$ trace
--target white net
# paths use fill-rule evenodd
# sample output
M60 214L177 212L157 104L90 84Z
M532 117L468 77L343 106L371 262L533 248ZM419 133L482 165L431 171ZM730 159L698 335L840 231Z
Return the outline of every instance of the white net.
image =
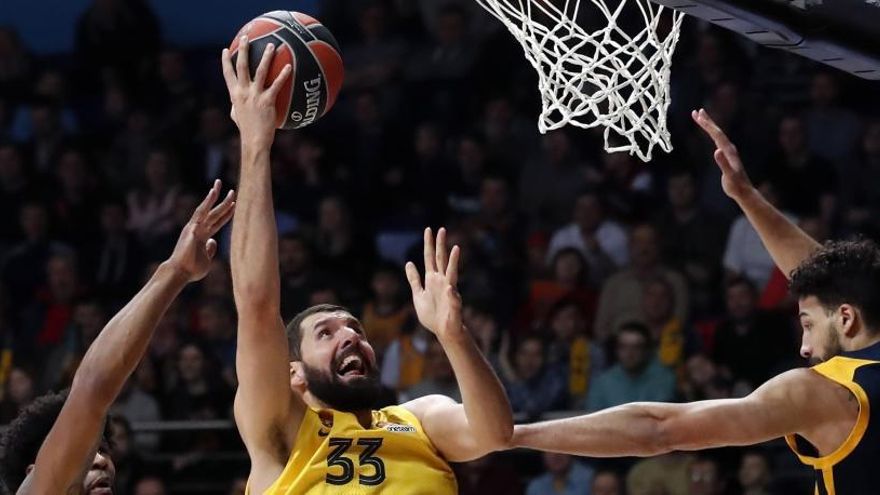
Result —
M594 7L581 11L581 0L475 0L502 22L520 43L528 60L538 73L542 107L538 126L542 133L570 124L587 129L604 125L605 150L609 152L625 151L649 162L655 144L668 153L672 148L665 118L670 100L669 80L671 60L678 39L683 13L670 11L648 0L583 0ZM639 24L635 27L621 25L634 18ZM637 19L635 12L640 12L642 19Z

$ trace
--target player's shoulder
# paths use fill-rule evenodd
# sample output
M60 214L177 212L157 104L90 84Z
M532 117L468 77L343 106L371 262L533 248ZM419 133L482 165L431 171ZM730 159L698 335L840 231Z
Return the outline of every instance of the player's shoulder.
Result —
M784 372L771 379L759 388L758 391L763 391L764 395L779 398L799 405L814 404L821 401L830 396L841 394L845 395L849 392L838 383L812 368L796 368Z
M457 401L447 396L438 394L432 394L413 399L397 406L406 410L420 419L433 410L439 407L447 407L459 405Z

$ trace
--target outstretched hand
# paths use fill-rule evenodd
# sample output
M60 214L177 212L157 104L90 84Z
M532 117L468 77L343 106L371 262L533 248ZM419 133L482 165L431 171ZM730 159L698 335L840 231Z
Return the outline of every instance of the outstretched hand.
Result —
M437 232L436 242L430 227L424 231L424 257L425 269L424 286L414 262L406 263L406 274L412 291L414 304L420 323L441 339L453 336L462 330L462 302L456 287L458 278L458 269L460 254L460 248L456 246L447 254L446 239L446 231L443 227Z
M195 210L191 218L182 231L168 262L183 273L190 282L200 280L206 276L210 269L210 264L217 251L217 243L212 237L233 217L235 202L235 192L231 189L221 203L214 206L220 196L221 181L217 179L206 197Z
M243 141L255 141L258 146L268 147L274 138L277 113L275 105L277 96L292 70L291 64L287 64L273 81L267 81L268 72L274 55L274 45L270 43L266 47L253 79L250 75L249 64L249 44L247 36L241 36L237 53L237 60L234 69L229 50L224 48L221 58L223 73L232 104L231 117L238 127Z
M716 147L714 158L722 173L722 188L729 197L735 200L742 197L754 189L753 185L742 164L737 148L703 108L698 111L692 111L692 118L706 133L713 141Z

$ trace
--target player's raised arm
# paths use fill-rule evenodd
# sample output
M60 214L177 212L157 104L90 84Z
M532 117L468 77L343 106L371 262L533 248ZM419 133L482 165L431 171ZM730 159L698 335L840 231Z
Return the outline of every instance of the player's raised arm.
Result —
M252 460L251 487L254 493L261 493L280 473L285 464L297 427L295 414L301 414L302 407L295 407L289 383L289 363L288 346L280 313L280 280L278 258L278 245L271 185L269 152L274 139L276 116L275 102L277 94L291 71L289 64L267 88L266 79L273 54L272 44L268 46L252 79L248 67L248 42L245 36L239 44L237 64L234 68L228 49L222 53L223 72L232 103L232 117L239 129L241 142L241 164L237 213L232 232L231 267L234 298L238 314L238 342L236 365L239 384L235 399L235 418L239 431Z
M33 470L17 493L22 494L54 494L79 493L83 476L92 464L108 410L117 397L125 382L143 357L156 325L171 303L187 283L201 279L208 273L211 261L217 251L217 243L211 238L231 218L234 208L234 196L231 190L221 203L212 208L221 193L218 180L183 230L172 254L157 270L141 290L104 328L87 351L74 377L70 392L57 420L40 448Z
M821 245L810 237L801 229L787 218L764 198L752 183L747 174L735 146L704 109L692 112L692 117L713 141L716 147L714 158L722 173L722 187L726 194L737 203L758 233L778 268L789 278L793 270Z
M688 451L719 447L751 445L792 434L801 434L818 446L823 445L812 437L820 425L848 423L850 429L855 422L857 403L847 400L848 391L809 369L797 369L782 374L772 379L745 398L702 401L682 404L658 403L631 403L584 416L516 426L511 446L546 451L596 457L652 456L678 450Z
M406 272L412 290L414 303L420 322L437 336L451 363L462 395L462 405L444 396L433 395L417 399L403 405L419 418L426 433L448 461L463 461L481 457L490 452L504 448L512 435L513 421L510 405L501 383L469 333L462 325L461 312L462 303L456 288L460 251L458 246L453 247L451 253L447 254L445 229L441 228L435 240L430 229L426 229L424 239L425 278L424 285L414 264L407 263Z

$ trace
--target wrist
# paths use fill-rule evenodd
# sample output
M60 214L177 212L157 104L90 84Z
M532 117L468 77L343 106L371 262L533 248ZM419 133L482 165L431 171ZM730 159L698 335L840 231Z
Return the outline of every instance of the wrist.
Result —
M257 161L264 156L268 156L274 139L274 133L269 137L261 136L247 137L241 136L242 166Z
M182 287L188 284L192 275L172 259L169 259L159 265L154 275L154 278L167 280L174 285Z
M755 186L750 184L749 186L745 188L738 194L733 198L740 206L751 205L760 200L765 200L762 195Z
M460 345L469 341L472 340L470 335L466 328L462 325L459 325L455 328L450 328L436 334L438 340L444 348L448 345Z

